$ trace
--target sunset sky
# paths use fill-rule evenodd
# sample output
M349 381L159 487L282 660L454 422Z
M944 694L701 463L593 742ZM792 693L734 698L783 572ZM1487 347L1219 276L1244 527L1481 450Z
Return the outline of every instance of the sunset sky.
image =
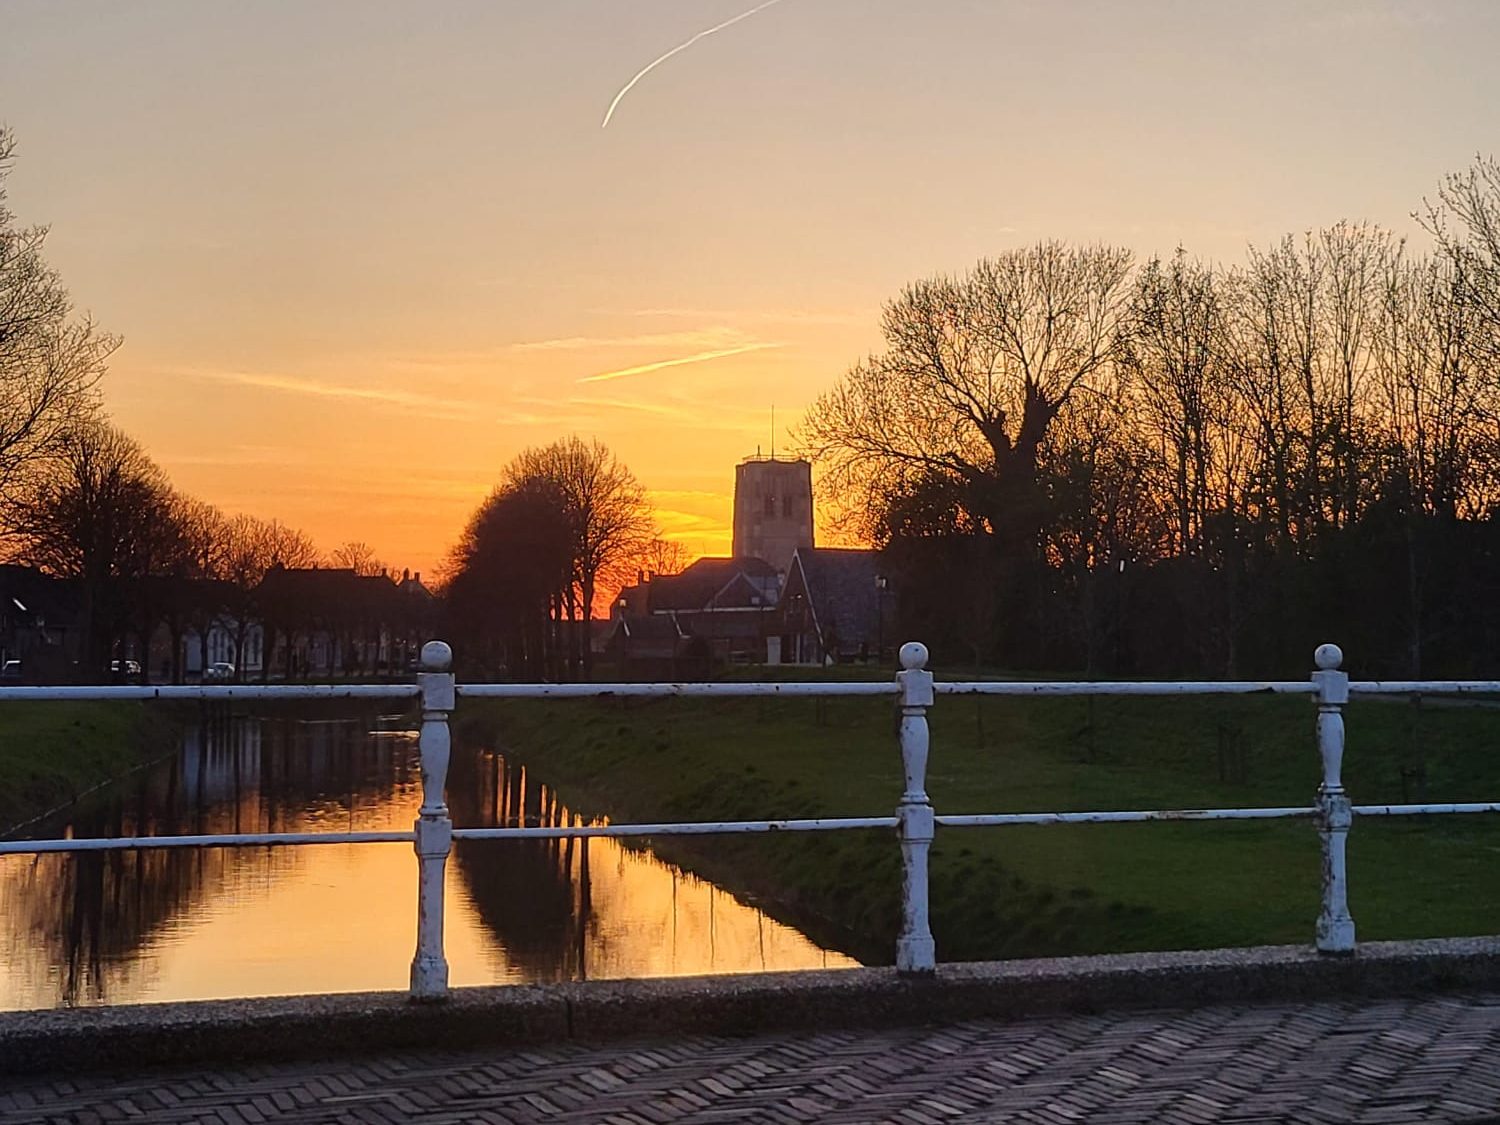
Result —
M1247 245L1348 217L1416 233L1409 216L1444 174L1500 147L1500 2L1064 2L1060 0L782 0L675 55L641 79L601 130L610 99L645 64L695 34L753 7L756 0L498 0L431 3L0 0L0 117L19 142L8 202L23 221L51 224L47 253L83 310L124 339L104 387L109 410L183 489L222 506L302 526L325 548L362 538L390 564L431 571L514 453L575 431L618 451L653 494L665 529L694 553L727 551L734 462L770 444L774 402L780 450L802 406L878 343L879 306L907 281L1048 236L1238 261Z

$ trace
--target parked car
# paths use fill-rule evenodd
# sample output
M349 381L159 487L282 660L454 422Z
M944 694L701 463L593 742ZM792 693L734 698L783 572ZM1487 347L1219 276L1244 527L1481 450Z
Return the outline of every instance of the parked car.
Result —
M236 670L232 662L213 662L204 672L202 677L205 682L226 682L231 681L235 678Z
M122 678L128 681L139 681L142 677L142 665L137 661L132 659L120 660L111 660L111 673L114 678Z

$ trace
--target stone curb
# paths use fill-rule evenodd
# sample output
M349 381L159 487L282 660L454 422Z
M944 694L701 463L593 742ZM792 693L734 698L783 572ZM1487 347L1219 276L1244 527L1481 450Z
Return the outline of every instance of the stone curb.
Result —
M1500 990L1500 937L1365 944L1354 955L1329 957L1299 946L942 965L931 978L902 978L889 968L457 989L443 1003L412 1003L404 993L367 993L0 1013L0 1075L178 1064L315 1057L402 1048L457 1048L579 1040L590 1042L699 1034L737 1034L811 1028L888 1026L1140 1008L1187 1008L1206 1005L1406 995L1448 990Z

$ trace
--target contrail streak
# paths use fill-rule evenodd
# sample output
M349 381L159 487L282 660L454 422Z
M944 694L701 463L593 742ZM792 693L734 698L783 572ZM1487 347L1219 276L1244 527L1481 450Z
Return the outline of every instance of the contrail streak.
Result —
M697 33L687 40L666 52L651 62L634 75L615 96L608 108L601 124L601 129L607 127L617 106L629 91L648 73L667 60L690 47L700 40L727 28L781 1L779 0L765 0L758 5L719 24Z
M588 376L577 379L578 383L590 383L610 380L647 373L678 366L700 363L761 350L783 347L778 343L757 343L738 347L703 352L683 357L635 366Z

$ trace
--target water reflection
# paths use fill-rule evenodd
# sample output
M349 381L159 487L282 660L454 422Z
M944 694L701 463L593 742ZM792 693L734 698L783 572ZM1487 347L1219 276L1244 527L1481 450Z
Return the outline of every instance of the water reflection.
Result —
M415 864L409 845L380 845L142 851L0 858L0 1009L404 987L415 936ZM701 880L609 840L457 841L448 874L447 949L455 985L852 965ZM218 713L185 735L179 750L37 834L60 836L388 829L409 827L421 799L416 737L397 719L261 719ZM551 789L488 749L456 746L448 796L458 825L579 823Z

